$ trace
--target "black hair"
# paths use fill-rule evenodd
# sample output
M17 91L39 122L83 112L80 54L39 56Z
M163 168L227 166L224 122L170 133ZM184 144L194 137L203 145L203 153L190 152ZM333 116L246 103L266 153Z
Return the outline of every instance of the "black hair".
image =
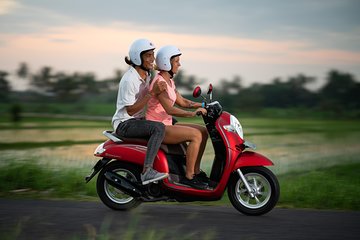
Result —
M174 58L181 55L181 53L176 55L171 56L170 61Z
M125 58L125 61L128 65L133 66L135 65L130 59L127 55Z

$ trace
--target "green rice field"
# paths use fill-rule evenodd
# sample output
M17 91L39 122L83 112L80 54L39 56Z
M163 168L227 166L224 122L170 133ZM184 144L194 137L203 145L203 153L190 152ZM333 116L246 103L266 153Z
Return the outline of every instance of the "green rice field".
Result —
M306 170L360 161L360 126L359 121L343 120L330 121L320 120L296 120L249 118L242 119L238 116L243 126L245 139L258 145L256 151L270 158L276 164L271 168L277 175L293 171ZM33 160L52 167L62 166L71 167L91 167L98 160L92 155L95 148L106 139L102 134L103 130L111 129L110 121L75 120L52 118L33 118L24 118L21 123L15 124L2 119L0 123L0 164L5 164L12 161ZM202 167L205 171L209 171L212 165L213 155L212 145L209 140L202 162ZM201 124L199 118L197 123ZM187 119L179 119L182 121Z
M360 210L358 186L360 175L356 169L360 164L360 121L342 120L331 121L326 120L284 119L244 118L238 116L243 126L245 139L258 145L256 151L268 157L274 162L274 166L269 167L279 178L281 189L280 206L291 207L305 207L347 209ZM107 138L101 134L104 130L111 129L110 120L98 120L59 118L53 118L52 117L26 117L19 123L15 124L0 116L0 174L0 196L16 195L21 197L24 192L29 197L45 197L85 199L96 197L95 181L85 184L84 179L98 159L92 155L96 147ZM212 165L213 155L212 145L209 140L202 162L202 169L209 173ZM211 204L230 204L225 196L221 201ZM309 188L316 189L316 195L309 192ZM182 122L190 119L178 119ZM201 124L199 117L196 123ZM325 204L324 199L330 202ZM50 179L47 183L44 179Z

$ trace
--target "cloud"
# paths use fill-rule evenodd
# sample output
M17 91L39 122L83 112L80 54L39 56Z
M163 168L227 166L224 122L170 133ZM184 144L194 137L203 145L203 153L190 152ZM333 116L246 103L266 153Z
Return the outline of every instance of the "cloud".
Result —
M0 3L0 15L5 15L10 13L18 7L19 7L20 4L13 0L1 0Z
M60 38L50 38L49 40L50 42L65 43L70 43L74 41L70 39Z
M63 59L59 67L67 69L67 64L74 68L86 68L103 73L110 70L106 68L93 66L97 62L106 62L111 66L119 65L127 54L128 48L134 39L145 37L154 42L157 47L169 44L174 44L182 50L183 54L184 67L188 68L200 75L207 71L187 64L191 60L193 66L196 61L199 65L207 63L218 63L219 66L231 63L244 64L314 65L325 64L336 66L340 64L360 64L360 53L328 48L314 48L309 42L284 40L280 41L210 35L202 35L134 30L131 24L118 22L107 26L99 27L81 24L64 27L59 27L33 35L25 34L0 34L0 40L7 44L6 48L0 46L0 55L16 57L20 60L27 59L34 61L41 59L44 63L59 65L58 59Z
M111 22L127 22L146 27L153 26L160 26L163 31L197 34L208 34L215 32L222 35L256 37L263 36L275 38L288 29L294 28L311 29L322 29L328 31L338 31L349 30L359 25L358 11L360 7L360 2L356 0L314 0L292 1L274 0L270 3L266 0L251 1L245 0L225 0L221 1L213 0L185 0L173 2L166 0L158 0L154 1L138 0L127 1L109 0L102 2L95 0L81 0L75 1L71 0L53 1L41 0L37 1L27 0L22 0L22 4L29 8L46 10L49 14L42 14L45 20L51 18L55 15L61 15L78 23L85 23L93 25L107 25Z
M95 0L65 0L59 1L37 0L23 0L19 3L8 0L0 0L0 56L7 56L0 59L0 66L5 69L13 68L21 61L26 61L38 67L49 65L59 70L80 71L93 71L102 76L110 75L115 68L126 68L123 60L133 39L145 37L153 41L158 47L168 44L175 44L183 51L182 62L183 70L200 77L213 78L225 77L234 74L239 74L251 79L265 79L284 72L289 73L293 71L315 73L340 66L359 75L360 57L360 19L358 15L360 0L320 0L286 1L274 0L269 4L267 0L249 1L185 0L176 2L165 0L148 1L142 0L123 1L113 0L102 2Z
M166 32L177 34L200 35L213 35L239 38L260 39L274 41L294 41L309 42L308 46L333 48L344 50L360 51L359 31L360 27L360 19L357 14L360 7L360 0L319 0L287 1L273 0L270 4L264 0L250 2L241 0L237 1L226 0L222 1L212 0L201 0L195 1L187 0L172 2L167 0L147 1L142 0L124 1L111 0L101 3L96 0L76 1L70 0L54 1L38 0L40 1L22 0L21 5L12 0L2 0L4 5L19 5L15 10L0 18L0 31L11 33L34 33L58 27L64 27L82 24L97 27L106 27L111 24L116 27L115 23L126 23L135 30L140 31Z

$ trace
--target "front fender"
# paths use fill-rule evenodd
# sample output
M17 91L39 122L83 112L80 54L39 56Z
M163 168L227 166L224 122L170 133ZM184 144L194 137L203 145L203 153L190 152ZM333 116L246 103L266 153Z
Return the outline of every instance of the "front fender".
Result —
M264 156L258 153L250 151L246 151L241 153L240 153L237 159L235 164L234 169L237 169L241 167L248 166L270 166L275 164L271 161L271 160Z

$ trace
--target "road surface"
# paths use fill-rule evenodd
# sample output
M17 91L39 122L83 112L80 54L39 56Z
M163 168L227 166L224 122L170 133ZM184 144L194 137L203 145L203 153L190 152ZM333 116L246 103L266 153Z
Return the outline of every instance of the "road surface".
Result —
M276 208L266 215L257 217L251 217L243 215L230 206L200 206L181 204L142 204L134 211L126 212L114 211L109 209L100 202L54 201L46 200L0 199L0 239L63 239L167 239L247 239L251 240L288 239L360 239L360 212L344 211L327 211L296 209L286 209Z

